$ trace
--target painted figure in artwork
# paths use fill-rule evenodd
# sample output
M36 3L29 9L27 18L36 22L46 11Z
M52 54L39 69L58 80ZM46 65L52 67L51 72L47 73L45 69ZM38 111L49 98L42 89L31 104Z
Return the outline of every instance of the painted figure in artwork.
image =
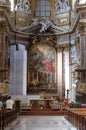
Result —
M54 52L53 52L51 47L47 47L45 44L43 47L38 46L34 47L34 52L33 50L30 56L30 69L35 71L33 73L34 77L33 79L35 79L35 77L38 81L38 74L40 78L40 80L41 82L44 78L44 82L47 81L46 78L46 76L49 77L49 75L53 75L55 73L54 62L55 62L54 59Z
M54 57L48 53L48 54L43 62L45 66L45 70L48 72L50 72L54 73L55 71L53 67L53 63Z

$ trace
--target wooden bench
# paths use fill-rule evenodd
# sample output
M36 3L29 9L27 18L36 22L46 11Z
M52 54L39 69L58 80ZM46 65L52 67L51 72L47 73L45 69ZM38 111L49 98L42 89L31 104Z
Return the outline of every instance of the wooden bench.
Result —
M4 130L4 128L5 128L13 121L17 118L17 112L14 108L14 110L1 110L0 113L0 130Z
M86 108L66 108L66 112L68 121L72 123L77 129L82 130L86 130Z

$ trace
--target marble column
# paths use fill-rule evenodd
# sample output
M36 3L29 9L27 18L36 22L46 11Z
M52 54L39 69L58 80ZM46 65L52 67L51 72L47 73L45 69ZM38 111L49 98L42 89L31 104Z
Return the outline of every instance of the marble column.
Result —
M58 95L61 99L62 97L62 52L58 52Z
M20 45L19 43L19 50L16 50L16 46L14 45L13 44L10 48L10 81L9 90L9 94L14 95L26 95L27 85L27 53L25 49L25 46L24 45Z
M65 91L66 89L65 94L65 98L67 98L67 90L69 90L69 51L65 51L65 58L64 56L65 60L64 62L65 66L64 64L65 73L64 78L65 76Z
M65 59L65 52L66 51L62 50L62 98L65 98L65 63L64 65Z

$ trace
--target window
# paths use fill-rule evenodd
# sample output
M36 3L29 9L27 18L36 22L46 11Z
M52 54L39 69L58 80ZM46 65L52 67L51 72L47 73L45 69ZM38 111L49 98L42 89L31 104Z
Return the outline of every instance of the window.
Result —
M37 0L37 1L35 9L35 16L39 17L43 16L41 17L49 17L50 15L50 4L49 0Z

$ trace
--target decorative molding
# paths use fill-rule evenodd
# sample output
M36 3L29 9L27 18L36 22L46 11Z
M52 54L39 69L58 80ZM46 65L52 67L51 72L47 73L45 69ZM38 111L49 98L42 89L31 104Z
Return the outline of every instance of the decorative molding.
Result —
M31 14L30 4L29 0L17 0L17 1L16 5L15 10L29 14Z
M55 0L55 14L65 13L69 11L70 10L69 1L70 0L63 0L65 1L59 0Z

